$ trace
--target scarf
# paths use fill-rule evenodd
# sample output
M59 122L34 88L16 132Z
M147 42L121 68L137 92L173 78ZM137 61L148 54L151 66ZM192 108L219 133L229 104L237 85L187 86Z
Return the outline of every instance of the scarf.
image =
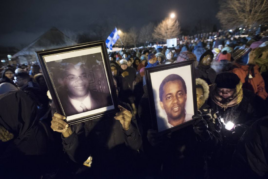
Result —
M212 96L211 97L213 102L220 107L224 109L224 111L228 108L233 107L241 103L241 102L243 98L243 92L242 85L244 85L240 82L236 87L236 91L232 98L231 99L231 100L226 103L222 103L223 98L218 95L215 89L216 86L212 87L214 88L212 94Z

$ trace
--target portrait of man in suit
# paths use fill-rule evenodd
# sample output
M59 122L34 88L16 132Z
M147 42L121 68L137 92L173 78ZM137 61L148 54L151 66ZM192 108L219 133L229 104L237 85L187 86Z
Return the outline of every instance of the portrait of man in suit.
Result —
M89 82L92 81L92 73L89 69L87 64L82 62L64 63L61 68L62 69L57 72L61 74L54 74L58 76L58 84L61 85L57 88L57 92L60 99L61 104L67 116L78 114L96 109L109 106L113 104L110 93L106 93L96 90L92 90L92 85L97 85Z

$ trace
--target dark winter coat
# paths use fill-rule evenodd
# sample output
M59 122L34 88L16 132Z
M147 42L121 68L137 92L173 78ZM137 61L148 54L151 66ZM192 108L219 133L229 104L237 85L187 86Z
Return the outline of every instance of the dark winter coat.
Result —
M200 78L206 81L208 84L209 85L213 84L215 82L216 76L217 75L214 69L213 69L209 66L201 66L199 65L195 70L195 76L196 78Z
M221 146L216 152L215 150L213 156L209 162L210 174L211 178L228 178L226 174L230 171L230 165L232 156L239 141L241 136L245 131L253 122L267 114L267 109L265 105L265 101L258 96L256 96L252 91L243 90L243 98L241 102L237 105L233 107L230 107L225 110L217 105L213 101L209 101L211 107L214 113L218 113L218 115L224 122L231 121L237 126L232 130L226 130L223 124L221 132L222 139ZM220 172L223 175L219 175Z
M81 173L77 177L83 177L87 176L95 178L101 177L110 178L117 176L124 176L128 174L133 175L136 154L141 145L141 139L134 120L130 127L129 131L124 131L122 127L120 122L115 120L112 116L100 119L88 121L74 126L72 126L73 134L67 138L62 138L63 144L64 149L72 160L77 163ZM88 168L82 165L84 161L86 161L89 156L93 157L92 167Z
M128 103L132 103L134 102L133 93L132 88L133 90L133 83L136 78L136 70L134 68L130 67L129 66L126 70L122 70L121 74L125 72L125 71L128 72L128 76L122 77L122 75L119 77L117 77L118 87L120 88L119 93L119 97L121 100L122 101Z
M235 152L232 164L232 171L231 169L232 176L236 176L237 179L242 178L252 178L250 179L259 178L268 178L268 155L267 157L268 149L268 118L267 116L263 118L256 121L245 133L242 137L240 142Z
M196 56L197 57L197 61L200 61L202 55L207 51L204 47L203 43L201 42L200 41L197 45L197 47L196 45L193 51L193 52Z
M16 91L0 95L0 125L14 135L14 137L11 141L3 143L0 140L0 167L1 177L6 175L12 178L31 178L32 176L36 176L41 175L41 171L46 168L44 165L46 163L43 157L47 154L49 145L46 133L43 126L40 124L36 114L37 114L37 107L32 99L25 93L21 91Z
M138 109L139 121L139 125L142 130L143 138L143 148L148 157L146 165L148 169L152 172L151 175L157 177L161 176L164 178L172 178L176 176L175 178L203 178L205 177L204 173L205 161L204 159L205 153L210 152L206 149L214 150L213 149L218 140L216 135L214 135L215 127L209 128L209 131L204 131L200 133L207 133L203 136L207 136L206 141L202 141L202 140L193 128L193 125L188 126L170 134L161 134L155 139L157 144L153 146L149 143L151 143L147 137L148 130L153 128L152 125L150 112L148 95L145 89L145 93L142 98ZM213 125L211 120L208 125L211 127ZM200 127L198 123L194 127Z

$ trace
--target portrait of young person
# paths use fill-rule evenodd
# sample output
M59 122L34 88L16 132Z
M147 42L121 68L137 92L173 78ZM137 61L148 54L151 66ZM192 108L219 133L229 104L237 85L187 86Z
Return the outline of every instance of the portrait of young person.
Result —
M113 102L111 88L109 83L107 71L105 67L105 62L103 56L101 47L95 47L93 48L82 49L78 49L75 51L69 51L48 55L43 56L49 76L52 85L56 96L60 106L62 110L66 117L67 122L76 120L76 119L97 114L102 112L106 112L107 110L111 110L115 108Z
M193 86L193 78L192 74L191 65L182 66L178 64L176 68L173 63L169 68L161 69L150 72L151 84L154 102L154 109L155 113L158 132L160 132L179 126L188 122L192 120L192 118L195 114L194 103L195 103L194 99Z

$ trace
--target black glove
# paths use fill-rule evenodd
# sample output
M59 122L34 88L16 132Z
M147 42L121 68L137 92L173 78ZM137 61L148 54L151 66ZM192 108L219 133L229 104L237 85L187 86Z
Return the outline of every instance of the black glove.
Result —
M205 141L209 139L210 139L210 133L208 131L208 125L207 121L202 117L204 116L198 115L197 115L192 118L197 121L195 121L194 125L193 123L193 129L196 134L203 140Z
M147 133L147 138L149 142L153 147L163 145L165 141L171 137L171 133L169 133L165 135L159 135L157 131L150 129L149 129Z

